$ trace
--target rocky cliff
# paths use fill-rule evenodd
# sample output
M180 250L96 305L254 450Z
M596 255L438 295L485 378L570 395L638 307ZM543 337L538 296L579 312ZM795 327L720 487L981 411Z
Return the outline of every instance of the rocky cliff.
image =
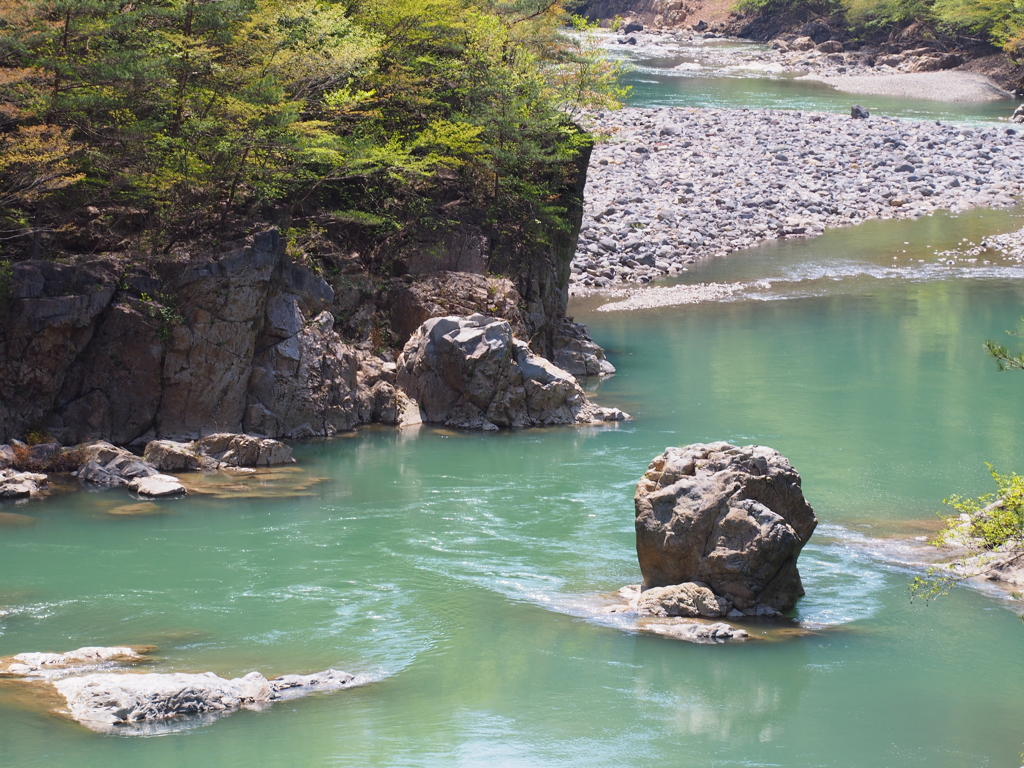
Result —
M499 252L501 263L517 281L485 276L492 249L484 239L474 260L448 251L399 278L374 278L365 274L335 276L335 287L311 269L293 262L274 227L212 253L133 264L120 257L81 259L73 263L33 260L14 263L0 333L0 443L38 429L67 445L98 438L125 445L160 437L196 437L213 432L246 432L289 439L331 434L373 421L395 423L398 417L394 355L427 317L478 312L502 316L541 353L558 358L574 374L608 372L602 353L565 315L569 264L579 228L580 211L572 211L570 232L534 260L509 248ZM440 270L452 266L475 269L477 273Z

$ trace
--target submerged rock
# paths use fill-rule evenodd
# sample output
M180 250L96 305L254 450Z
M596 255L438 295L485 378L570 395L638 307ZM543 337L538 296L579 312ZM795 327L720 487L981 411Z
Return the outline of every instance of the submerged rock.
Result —
M398 362L397 384L418 403L424 422L439 423L455 428L492 430L501 427L523 427L562 424L580 424L623 420L629 417L617 409L601 408L590 402L572 375L531 352L526 343L514 338L509 321L475 314L467 317L451 316L428 320L419 327L406 345Z
M154 649L150 646L138 647L126 646L104 647L87 646L63 653L41 652L20 653L13 656L0 658L0 675L16 677L37 676L47 677L55 674L65 674L92 668L107 663L135 663L143 660L146 653Z
M651 463L635 494L636 545L645 591L653 587L673 587L697 597L690 582L699 582L746 615L766 615L791 609L804 593L796 563L800 551L818 524L813 510L803 497L799 475L779 452L763 446L738 447L722 442L667 449Z

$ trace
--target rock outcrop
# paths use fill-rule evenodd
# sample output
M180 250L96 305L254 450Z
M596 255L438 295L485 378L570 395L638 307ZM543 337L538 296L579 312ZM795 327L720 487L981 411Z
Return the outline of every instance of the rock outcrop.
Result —
M500 427L522 427L624 420L627 416L616 409L599 408L589 401L572 375L531 352L527 344L513 337L511 324L503 319L476 314L468 317L451 316L431 319L421 325L406 344L398 362L397 384L417 403L424 422L444 424L453 428L494 430Z
M196 441L182 442L170 440L156 440L148 442L142 458L146 463L162 472L178 472L208 469L270 466L294 462L291 448L278 440L257 437L252 435L227 433L214 433Z
M797 567L797 557L817 525L815 514L804 498L799 475L779 452L760 446L737 447L723 442L668 449L653 461L638 485L635 497L636 545L645 591L660 587L674 588L678 594L657 596L649 601L670 616L672 610L695 610L703 616L713 601L702 591L705 587L743 615L762 615L789 610L804 593Z
M515 244L477 239L485 258L473 268L499 267L517 280L437 270L445 259L421 259L420 273L395 278L339 280L339 294L312 270L291 261L276 230L271 229L225 247L221 253L128 268L114 258L67 264L35 259L14 264L5 316L0 319L0 442L23 435L30 425L42 427L65 445L103 439L117 445L142 445L154 439L193 440L212 433L231 432L293 439L332 435L369 422L396 423L407 404L396 387L391 345L401 343L429 316L482 312L503 317L540 354L557 357L577 375L599 375L613 370L582 327L565 320L569 269L581 217L586 158L581 158L578 183L566 192L571 222L542 255L520 252Z
M135 478L128 483L128 489L141 496L151 498L163 498L187 495L187 490L178 479L170 475L156 473L148 476Z
M133 647L129 646L118 646L110 647L88 646L64 653L42 652L26 652L7 657L0 657L0 675L15 677L54 677L128 663L133 664L144 660L144 654L152 650L152 646Z

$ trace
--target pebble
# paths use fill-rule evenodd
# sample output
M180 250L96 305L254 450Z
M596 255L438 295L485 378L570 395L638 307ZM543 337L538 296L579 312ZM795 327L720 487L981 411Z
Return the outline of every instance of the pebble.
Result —
M876 117L855 120L846 115L774 110L673 108L653 109L630 108L592 115L590 128L609 137L594 149L585 194L584 217L570 281L573 294L625 287L683 273L696 261L746 248L766 240L818 235L828 227L856 224L869 219L916 218L944 208L955 212L974 207L1008 207L1024 189L1024 139L995 125L971 126Z

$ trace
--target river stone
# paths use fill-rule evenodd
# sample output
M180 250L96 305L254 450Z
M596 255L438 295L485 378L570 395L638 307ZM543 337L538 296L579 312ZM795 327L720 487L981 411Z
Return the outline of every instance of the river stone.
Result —
M601 408L590 402L573 376L542 357L533 354L526 343L513 337L509 321L473 313L469 317L451 316L430 319L421 325L406 344L398 361L396 384L419 405L424 423L440 423L457 429L492 430L502 427L524 427L560 424L580 424L622 420L628 417L617 409Z
M13 466L16 460L16 456L13 448L9 445L0 445L0 469L5 469Z
M18 499L27 498L40 494L47 484L47 475L30 472L21 472L11 469L0 470L0 499Z
M106 647L88 646L64 653L42 652L32 652L20 653L10 657L0 658L0 674L17 677L22 676L47 676L53 673L64 673L94 668L98 665L114 662L123 663L135 663L143 660L143 653L153 649L149 646L138 647L122 646Z
M146 444L143 456L144 461L162 472L172 472L189 471L199 469L201 465L201 458L191 443L185 443L168 440L153 440Z
M704 584L695 581L682 584L663 587L653 587L641 592L636 603L636 609L638 613L655 616L675 616L691 618L718 618L726 616L732 608L731 604L723 598L717 596Z
M166 674L100 673L54 680L54 686L65 699L72 718L91 728L103 731L119 725L164 720L177 716L213 712L225 712L243 707L255 707L283 698L291 698L320 690L333 690L349 686L356 680L353 675L335 669L306 676L289 675L269 681L260 672L251 672L240 678L224 679L210 672L198 674L174 673Z
M222 464L232 467L245 467L268 466L294 462L291 448L283 443L273 439L256 437L251 435L224 433L217 433L200 439L196 444L198 452L215 459Z
M186 488L173 476L161 474L155 474L150 476L137 478L128 483L128 489L140 495L156 498L188 494Z
M803 497L799 476L785 457L770 448L759 446L738 447L722 442L669 448L652 462L637 487L635 499L637 551L645 588L681 585L687 582L700 582L747 614L790 610L804 593L796 563L799 553L818 524L814 513Z

